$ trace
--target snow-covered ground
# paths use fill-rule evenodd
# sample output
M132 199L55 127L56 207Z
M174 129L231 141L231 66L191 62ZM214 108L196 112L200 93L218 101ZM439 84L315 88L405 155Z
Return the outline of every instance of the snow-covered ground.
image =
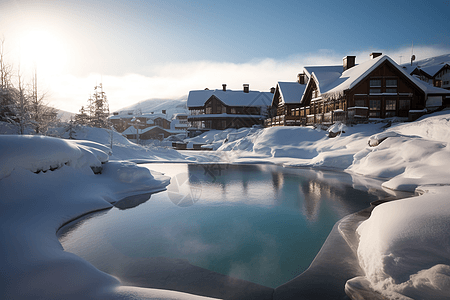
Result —
M450 110L445 110L424 117L412 123L380 123L349 126L337 124L327 130L310 127L291 127L257 128L208 132L187 142L210 144L216 151L180 151L159 147L143 147L130 142L117 133L112 134L112 153L110 157L111 133L103 129L77 128L74 136L77 140L65 140L35 136L19 136L0 135L0 225L2 229L0 238L1 272L0 294L10 298L31 298L35 296L42 298L161 299L197 299L194 295L121 286L116 279L93 268L90 264L63 250L55 235L56 230L64 223L87 212L110 207L111 203L133 193L162 189L168 184L168 178L142 168L130 161L156 161L248 163L275 163L283 165L333 169L366 176L386 179L383 186L388 189L421 192L420 196L381 204L374 209L370 218L360 225L357 232L360 236L358 258L366 276L353 279L348 284L364 284L387 297L396 299L423 298L443 299L450 294L450 242L447 232L450 227L450 206L447 202L450 188ZM55 130L54 134L67 138L69 133Z

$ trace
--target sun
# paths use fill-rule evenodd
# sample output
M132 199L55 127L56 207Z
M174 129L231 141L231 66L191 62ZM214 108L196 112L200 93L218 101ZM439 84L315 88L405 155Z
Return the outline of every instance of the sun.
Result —
M62 42L49 32L40 30L34 30L25 33L20 40L20 56L19 61L21 68L34 69L41 75L55 75L62 72L66 63L67 57L67 51Z

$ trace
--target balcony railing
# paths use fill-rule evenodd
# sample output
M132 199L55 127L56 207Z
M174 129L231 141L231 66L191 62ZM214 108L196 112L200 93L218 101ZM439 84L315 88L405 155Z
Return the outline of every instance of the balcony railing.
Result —
M337 122L350 123L360 123L364 122L368 120L368 109L365 107L350 107L347 112L341 109L326 113L314 114L310 114L305 117L299 116L289 116L281 115L266 119L264 123L265 127L278 126L299 126L319 124L330 125Z

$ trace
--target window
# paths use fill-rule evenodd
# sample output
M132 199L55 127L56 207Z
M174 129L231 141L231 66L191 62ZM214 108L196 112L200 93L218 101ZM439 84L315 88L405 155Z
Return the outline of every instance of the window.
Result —
M386 93L397 93L397 88L386 88Z
M386 79L386 87L397 87L397 79Z
M379 94L381 93L381 89L379 88L370 88L369 93L372 94Z
M410 100L401 99L400 101L399 99L399 109L402 110L409 110L410 108Z
M370 87L381 87L381 79L371 79L370 82Z
M381 100L370 100L370 107L369 105L370 110L380 110L381 108Z
M387 112L389 110L396 110L396 100L386 100L386 108Z
M355 100L355 106L360 107L366 107L365 100Z
M441 87L442 85L442 81L441 80L437 80L434 82L434 86L437 87Z
M369 103L369 116L372 117L380 117L381 104L381 100L370 100Z

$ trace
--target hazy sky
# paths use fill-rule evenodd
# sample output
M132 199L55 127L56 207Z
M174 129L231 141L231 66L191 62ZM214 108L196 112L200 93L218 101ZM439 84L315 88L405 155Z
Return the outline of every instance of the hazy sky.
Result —
M398 62L407 62L411 55L411 46L414 45L414 53L418 59L450 52L450 27L448 21L450 1L298 1L250 1L240 0L214 1L210 0L192 1L165 0L161 1L63 0L0 0L0 37L4 38L6 58L15 64L26 77L37 66L40 85L47 93L47 100L53 106L76 113L86 102L95 85L102 82L112 111L149 98L180 98L193 89L220 88L223 82L231 89L241 89L243 83L249 83L251 89L267 91L279 81L293 81L303 65L340 64L344 55L357 55L357 63L366 60L370 51L379 51L389 55Z

